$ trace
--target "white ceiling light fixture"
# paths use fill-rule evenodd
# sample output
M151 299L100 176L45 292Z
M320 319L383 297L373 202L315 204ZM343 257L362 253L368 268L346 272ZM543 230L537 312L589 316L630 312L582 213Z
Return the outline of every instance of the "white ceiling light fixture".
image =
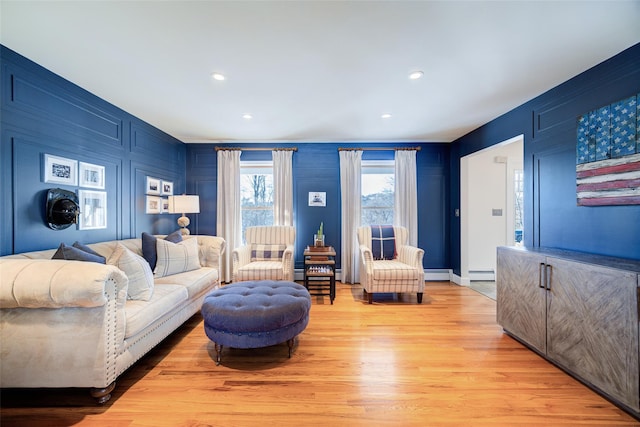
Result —
M388 119L392 117L392 114L390 113L385 113L381 115L381 118L386 119Z
M409 74L409 79L414 80L420 79L424 74L424 72L422 71L416 70L418 71L414 71Z
M253 118L252 114L246 113L247 114L243 114L242 117L244 119L249 120Z
M223 81L225 80L225 76L223 74L216 72L215 71L212 75L213 79L217 80L218 81Z

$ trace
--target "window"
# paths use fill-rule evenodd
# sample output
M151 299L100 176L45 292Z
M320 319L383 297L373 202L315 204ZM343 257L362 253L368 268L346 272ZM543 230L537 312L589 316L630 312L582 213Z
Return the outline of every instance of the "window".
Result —
M240 165L241 169L241 193L242 235L244 240L244 232L246 228L252 226L273 225L273 165L272 161L241 161Z
M367 161L363 160L361 170L362 191L361 200L361 225L382 224L393 224L394 210L394 191L395 173L393 160L385 160Z
M524 210L523 206L524 192L524 175L523 170L515 170L514 175L514 221L515 239L516 245L523 245L523 235L524 223L523 214Z

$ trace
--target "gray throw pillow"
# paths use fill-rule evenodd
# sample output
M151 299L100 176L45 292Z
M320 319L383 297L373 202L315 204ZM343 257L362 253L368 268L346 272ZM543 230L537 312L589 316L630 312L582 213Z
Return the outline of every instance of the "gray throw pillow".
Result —
M63 243L61 243L58 249L51 259L78 260L76 261L94 262L104 264L106 263L106 258L96 253L90 253L73 246L68 246Z

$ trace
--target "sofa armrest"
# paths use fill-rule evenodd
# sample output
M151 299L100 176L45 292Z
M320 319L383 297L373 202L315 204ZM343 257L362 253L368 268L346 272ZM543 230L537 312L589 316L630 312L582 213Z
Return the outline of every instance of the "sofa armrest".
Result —
M398 260L404 263L412 266L419 269L423 269L423 262L424 250L416 247L406 245L399 248L398 256Z
M115 380L118 374L117 359L122 350L126 325L125 310L128 282L126 275L114 266L88 262L55 260L3 259L0 263L0 334L2 338L2 351L0 355L0 387L90 387L98 389L108 388Z
M105 305L110 296L123 302L126 298L128 279L126 275L115 266L89 262L36 259L0 259L0 308L32 308L99 307Z
M198 244L200 265L204 267L211 267L220 271L221 258L226 248L226 242L223 237L203 235L198 235L194 238L197 238Z

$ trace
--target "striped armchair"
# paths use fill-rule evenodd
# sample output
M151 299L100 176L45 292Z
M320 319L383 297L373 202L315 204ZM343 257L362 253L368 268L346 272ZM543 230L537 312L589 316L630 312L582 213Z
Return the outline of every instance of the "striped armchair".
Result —
M373 303L373 293L393 293L416 292L418 304L422 302L424 287L424 272L422 263L424 254L422 249L407 245L408 231L405 227L395 226L364 226L358 228L357 234L360 250L360 282L367 294L369 304Z
M291 226L257 226L247 228L245 234L245 245L233 250L232 255L233 268L232 281L237 282L255 280L277 280L294 281L294 254L295 228Z

